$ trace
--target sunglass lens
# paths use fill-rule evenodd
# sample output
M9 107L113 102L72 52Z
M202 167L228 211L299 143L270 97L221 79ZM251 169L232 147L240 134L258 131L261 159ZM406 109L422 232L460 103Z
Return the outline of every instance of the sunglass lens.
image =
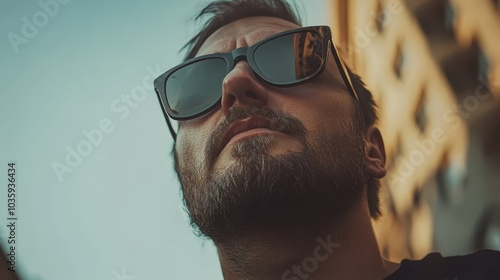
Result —
M200 113L217 103L221 95L221 85L227 71L227 65L225 60L221 58L210 58L189 64L177 70L167 77L165 89L168 105L173 114L173 117L189 117Z
M310 31L293 33L278 37L264 43L255 49L254 56L255 62L264 79L273 84L282 85L292 84L315 75L322 67L326 56L322 38L318 33Z

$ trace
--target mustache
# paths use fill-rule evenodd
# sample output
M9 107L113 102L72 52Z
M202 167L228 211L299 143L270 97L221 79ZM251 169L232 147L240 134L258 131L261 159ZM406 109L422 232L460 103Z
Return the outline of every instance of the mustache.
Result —
M305 142L306 132L305 126L299 119L289 114L282 111L273 110L268 107L260 105L249 105L242 107L236 107L232 108L211 135L209 140L205 148L205 152L209 161L212 162L217 156L218 151L217 151L223 136L230 126L235 123L249 117L262 117L270 120L270 129L276 131L285 131L292 136L296 137Z

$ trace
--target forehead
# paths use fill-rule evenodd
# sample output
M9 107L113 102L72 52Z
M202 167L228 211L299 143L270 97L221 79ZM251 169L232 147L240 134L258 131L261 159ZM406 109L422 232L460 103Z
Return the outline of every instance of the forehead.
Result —
M249 46L265 38L277 33L288 30L299 28L300 26L296 24L279 18L271 17L246 17L230 23L218 29L205 40L197 54L197 56L214 53L227 52L231 51L237 48Z

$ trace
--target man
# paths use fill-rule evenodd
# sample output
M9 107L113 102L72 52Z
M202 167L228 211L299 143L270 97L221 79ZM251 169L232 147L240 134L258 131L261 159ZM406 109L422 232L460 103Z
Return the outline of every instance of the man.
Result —
M375 106L371 94L357 77L343 65L332 43L330 29L325 26L301 28L297 17L286 2L279 0L236 0L213 2L203 9L198 18L212 15L202 29L186 46L188 51L185 62L155 79L155 88L170 129L176 141L174 146L175 168L180 180L186 206L193 225L199 234L213 240L217 248L224 279L484 279L499 272L492 262L500 263L500 256L492 251L482 251L470 256L452 259L433 254L421 261L406 261L399 265L381 258L370 219L380 217L378 193L381 179L386 173L385 163L386 159L382 137L376 126ZM178 121L178 132L174 128L171 119Z
M19 280L14 270L13 270L11 261L4 252L2 247L0 244L0 279L5 280ZM6 248L8 249L10 246Z

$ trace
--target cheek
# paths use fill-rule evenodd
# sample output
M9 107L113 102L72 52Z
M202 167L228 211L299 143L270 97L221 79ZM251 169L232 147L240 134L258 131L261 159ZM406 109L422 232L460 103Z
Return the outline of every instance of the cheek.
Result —
M177 137L176 150L179 160L180 166L190 165L198 162L204 162L204 149L209 138L209 130L205 129L194 124L185 122L179 130Z
M307 91L311 96L308 98L301 98L295 99L280 109L293 115L302 121L309 133L320 133L326 129L333 130L337 127L349 125L353 123L354 109L350 97L347 92L338 92L328 91L318 89L317 91Z

